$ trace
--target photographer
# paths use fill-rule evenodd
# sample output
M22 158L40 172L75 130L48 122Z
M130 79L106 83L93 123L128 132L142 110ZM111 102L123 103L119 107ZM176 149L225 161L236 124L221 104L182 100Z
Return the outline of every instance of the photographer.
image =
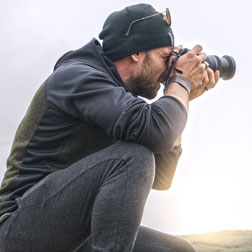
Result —
M182 239L140 226L142 216L146 199L151 189L164 190L169 189L181 152L181 135L186 125L189 101L203 94L206 90L215 87L219 77L218 70L215 74L204 62L206 58L201 46L197 45L185 54L178 57L181 47L175 47L169 12L159 13L148 4L138 4L111 14L105 22L99 37L102 41L102 45L95 39L80 49L66 53L57 62L53 72L40 87L34 97L28 110L17 131L7 163L7 168L0 191L0 252L33 251L39 252L90 251L169 251L184 252L195 251L191 245ZM164 96L150 105L138 96L150 99L155 97L160 87L160 83L166 83Z

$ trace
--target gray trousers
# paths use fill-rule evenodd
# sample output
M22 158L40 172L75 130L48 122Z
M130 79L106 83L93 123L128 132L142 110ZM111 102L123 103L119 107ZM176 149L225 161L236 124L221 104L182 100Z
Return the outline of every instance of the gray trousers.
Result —
M0 225L0 252L84 252L88 251L99 252L117 251L152 252L166 251L175 252L191 252L195 251L193 247L183 239L165 234L140 226L143 211L146 200L152 186L155 174L155 166L153 153L143 146L131 143L118 143L83 159L68 168L50 174L26 192L21 198L17 199L18 209Z

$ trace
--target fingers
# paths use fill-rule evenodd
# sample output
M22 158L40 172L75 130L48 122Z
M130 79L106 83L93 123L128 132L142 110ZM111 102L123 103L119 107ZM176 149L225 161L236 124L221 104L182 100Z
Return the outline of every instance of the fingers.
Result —
M174 46L173 50L175 50L179 51L183 49L183 45L177 45L179 46Z
M216 71L215 74L215 78L216 84L219 80L220 76L220 72L218 71Z
M203 52L199 54L200 59L201 57L201 62L204 62L205 61L207 57L206 53Z
M219 71L217 71L214 73L212 69L208 68L206 71L208 78L207 77L204 81L205 85L204 84L205 90L207 90L213 88L214 88L217 83L219 79Z
M209 63L205 62L207 55L202 52L202 46L196 45L190 50L186 53L181 56L175 64L176 68L181 70L183 76L189 80L191 84L191 89L190 100L202 95L205 91L214 88L219 79L219 72L217 71L214 73L212 69L209 68ZM181 50L183 46L174 47L174 50ZM178 74L174 72L170 74Z
M209 89L211 88L214 88L216 84L215 77L215 76L214 72L210 69L208 69L207 72L209 79L209 84L208 82L207 86Z
M207 55L203 52L202 51L203 49L201 45L197 45L195 46L189 51L191 54L196 55L199 57L201 63L202 62L207 58Z
M200 54L200 53L203 49L201 45L197 45L195 46L190 50L191 52L192 53L197 55Z
M191 55L188 57L192 56L190 57L194 57L196 56L199 60L199 62L203 62L207 57L207 56L203 51L202 53L202 49L203 49L201 45L197 45L192 48L192 49L187 52L187 55ZM178 45L180 46L175 46L173 49L173 51L179 52L180 51L183 49L183 45Z
M205 70L207 70L209 66L209 63L205 61L203 63L205 66Z
M200 45L198 45L194 46L191 50L188 50L192 52L191 53L198 55L200 54L203 49L204 48ZM174 49L175 50L179 50L183 49L183 45L177 45L179 46L174 46L173 50Z
M210 81L208 72L206 69L203 80L202 81L201 88L204 90L208 90L210 88L209 85L209 79Z

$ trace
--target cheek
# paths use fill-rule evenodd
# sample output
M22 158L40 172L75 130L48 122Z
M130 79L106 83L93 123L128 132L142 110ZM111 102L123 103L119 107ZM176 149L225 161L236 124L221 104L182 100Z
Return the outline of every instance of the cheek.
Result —
M159 64L161 65L157 65L155 69L155 75L157 75L159 77L163 76L166 72L167 70L166 66L163 64Z
M151 68L150 66L150 71L148 71L154 74L157 74L163 72L164 70L164 66L160 64L156 63L157 64L153 64Z
M161 60L155 62L157 63L155 63L154 67L156 71L156 72L160 72L161 73L165 71L166 67L166 65L163 59Z
M159 60L157 61L152 61L145 69L145 73L149 78L150 79L154 82L158 81L165 73L167 69L166 66L165 62Z

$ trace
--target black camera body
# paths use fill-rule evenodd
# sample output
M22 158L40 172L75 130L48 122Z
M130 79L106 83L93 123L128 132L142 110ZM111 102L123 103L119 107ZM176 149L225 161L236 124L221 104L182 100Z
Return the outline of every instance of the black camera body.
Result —
M208 55L205 61L206 62L209 64L209 68L211 68L214 72L218 70L220 72L220 76L223 80L227 80L231 79L235 75L236 69L236 64L234 58L230 56L226 55L221 58L215 55ZM181 55L182 55L188 52L190 50L186 48L185 47L182 51Z

